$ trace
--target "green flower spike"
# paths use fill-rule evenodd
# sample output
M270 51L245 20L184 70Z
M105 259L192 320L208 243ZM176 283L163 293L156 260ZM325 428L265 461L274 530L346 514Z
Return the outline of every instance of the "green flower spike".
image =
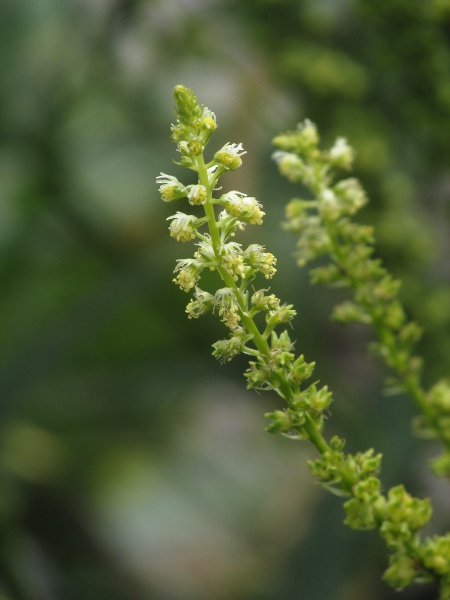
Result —
M238 168L245 153L241 144L225 144L208 162L203 152L217 126L214 114L198 102L192 90L177 85L174 91L176 122L172 127L172 137L181 155L179 165L197 173L198 182L186 187L175 177L163 174L157 178L163 201L184 199L202 214L198 216L178 212L170 218L170 235L180 242L198 241L193 257L177 260L175 281L185 293L194 291L186 309L189 318L196 319L208 312L216 313L229 330L229 337L213 344L213 355L224 364L241 353L251 356L245 375L249 389L275 390L286 406L265 414L272 421L266 430L294 439L309 440L320 456L308 463L313 475L323 487L345 498L346 525L354 529L377 529L386 542L390 556L384 580L396 589L413 583L433 579L441 584L441 600L450 600L450 539L448 535L420 540L420 529L430 520L431 501L414 498L400 485L383 494L379 476L381 457L370 450L353 455L344 453L344 441L335 436L328 443L322 433L332 397L327 387L304 383L312 376L315 365L296 355L288 331L275 331L279 325L290 321L296 315L292 305L284 304L266 289L253 289L258 275L271 279L275 273L276 258L258 242L245 247L229 239L246 224L261 225L263 215L262 206L255 198L234 190L215 197L218 180L223 173ZM336 313L341 319L374 323L385 331L396 334L401 342L380 344L379 351L389 364L402 373L406 385L415 390L419 367L409 350L420 333L407 320L396 297L398 285L371 256L372 233L370 229L353 225L347 218L365 203L365 196L357 181L349 178L331 187L330 166L349 169L354 155L343 138L339 138L329 152L322 155L318 149L319 136L314 123L306 121L297 130L275 138L280 150L276 154L280 169L289 179L310 185L317 196L313 201L295 200L288 209L289 228L299 232L299 262L303 264L332 251L340 259L315 271L316 281L345 283L356 288L356 301L342 306ZM447 383L440 383L429 391L425 426L440 434L447 429L449 388ZM205 269L215 271L217 285L206 292L197 285ZM336 249L337 239L346 248L356 244L343 265ZM442 469L448 464L445 456L436 467ZM255 317L265 325L263 330L256 325Z
M360 182L354 178L339 179L339 169L350 169L355 154L344 138L338 138L329 150L319 150L319 137L315 127L308 119L294 131L279 135L272 141L278 149L273 155L281 173L291 181L303 184L311 193L311 199L293 199L287 207L285 228L298 236L296 257L299 266L303 266L321 257L325 265L311 269L311 282L350 288L354 296L333 309L332 319L345 323L354 321L373 326L378 339L371 347L396 374L389 379L389 393L408 392L422 413L414 422L415 431L421 436L439 438L444 447L444 453L432 462L433 471L440 476L450 476L450 385L442 380L426 392L421 383L422 359L412 353L422 334L416 323L409 321L398 297L400 282L394 279L382 265L380 260L373 257L375 240L371 228L356 223L351 219L368 201Z

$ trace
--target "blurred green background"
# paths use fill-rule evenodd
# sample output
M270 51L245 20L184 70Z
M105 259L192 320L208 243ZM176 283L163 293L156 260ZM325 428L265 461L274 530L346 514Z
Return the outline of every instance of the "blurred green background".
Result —
M242 142L248 153L240 170L223 178L223 185L258 197L267 212L263 227L247 229L241 241L263 244L278 257L278 272L270 289L298 308L293 334L298 352L317 362L317 376L334 391L333 415L327 431L347 437L350 452L374 447L385 454L383 476L386 487L403 481L413 493L432 496L435 506L434 531L450 527L450 487L427 474L426 462L436 449L409 436L412 405L406 397L386 398L381 391L386 371L367 355L370 333L362 327L341 327L328 322L330 309L341 297L327 289L313 289L292 259L295 241L279 229L285 204L299 190L281 179L270 159L272 137L307 117L317 123L326 143L344 134L357 151L356 170L372 199L360 218L376 227L379 253L395 275L403 279L402 297L409 313L428 330L420 348L427 360L426 383L450 372L450 0L19 0L0 3L0 350L1 426L0 449L0 600L370 600L436 598L434 588L417 587L395 595L380 579L386 564L385 549L376 534L345 530L341 502L314 485L305 463L313 452L305 445L265 434L263 413L278 405L276 397L245 391L244 358L222 367L211 356L211 344L227 334L211 314L193 323L183 313L188 297L171 282L175 259L188 257L193 249L168 237L166 218L175 210L161 201L154 180L161 171L182 177L169 135L174 84L189 85L217 116L220 128L209 143L216 148L226 142Z

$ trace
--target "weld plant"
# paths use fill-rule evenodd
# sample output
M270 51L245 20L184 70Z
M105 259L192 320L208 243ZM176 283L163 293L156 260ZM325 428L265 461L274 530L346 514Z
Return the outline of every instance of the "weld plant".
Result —
M275 391L283 401L283 406L266 415L271 420L267 431L306 441L313 445L319 455L308 463L314 478L326 489L345 498L345 524L355 530L377 530L386 543L389 556L384 578L391 587L401 589L415 582L437 581L440 586L440 600L450 600L450 534L423 538L419 531L431 520L431 500L412 497L401 484L383 492L379 476L382 456L371 449L351 455L344 451L345 442L337 436L328 441L324 435L324 415L329 412L332 396L328 388L309 383L315 364L295 355L288 331L280 327L290 322L296 314L292 305L284 303L264 287L257 289L257 280L263 278L263 286L276 274L276 257L257 242L244 248L234 237L247 226L261 225L265 214L258 200L239 191L220 193L218 182L221 176L240 167L245 151L240 143L227 143L207 161L204 150L217 127L215 114L199 103L193 91L179 84L174 91L176 121L171 134L180 154L178 165L198 174L197 184L185 185L177 177L162 173L158 178L159 190L165 203L181 200L195 208L196 214L177 212L169 218L169 234L181 243L195 241L196 248L192 256L177 261L174 282L191 297L185 310L190 319L198 318L208 312L216 313L229 331L228 337L213 344L213 355L224 364L242 352L251 358L245 375L248 388ZM340 279L355 290L355 301L339 306L334 313L339 320L358 320L372 324L379 334L378 351L396 372L397 382L412 394L423 413L419 424L444 441L448 450L450 393L446 382L440 382L425 394L420 385L420 360L412 355L411 348L419 335L419 327L408 322L397 298L398 284L372 256L373 234L371 229L353 224L350 218L366 200L360 184L353 178L334 183L330 174L334 167L349 167L353 152L344 139L339 139L329 151L319 152L317 128L307 121L296 131L281 135L274 141L279 148L275 158L283 174L293 181L300 181L312 190L314 199L296 200L288 208L288 228L299 234L298 261L303 264L327 252L331 258L330 264L314 270L314 280L329 283ZM199 282L205 269L217 273L217 289L203 290ZM448 457L446 452L435 464L435 470L444 474L448 469ZM347 254L348 245L356 250Z

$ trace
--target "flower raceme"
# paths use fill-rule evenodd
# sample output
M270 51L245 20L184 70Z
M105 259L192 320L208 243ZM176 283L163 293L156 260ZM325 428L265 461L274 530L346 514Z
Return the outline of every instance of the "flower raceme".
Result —
M292 305L284 304L266 289L249 291L259 273L269 280L275 275L276 258L261 245L254 243L245 248L230 238L247 225L261 225L264 215L261 205L255 198L234 190L216 197L217 183L222 174L240 167L245 152L241 144L227 143L206 163L204 150L217 126L215 114L199 103L192 90L180 85L174 89L176 124L172 126L172 137L182 157L177 164L198 174L198 183L186 186L173 176L162 173L157 179L162 198L166 203L184 198L202 214L198 216L178 212L169 218L170 235L180 242L198 241L193 257L177 260L175 283L184 291L193 294L186 308L188 318L195 319L210 311L217 314L229 331L229 337L213 344L213 355L221 362L228 362L241 352L252 357L245 375L249 388L276 391L288 406L265 415L272 421L267 430L295 439L309 440L319 453L319 458L310 462L310 470L322 486L348 499L344 505L347 517L345 523L353 529L378 529L391 553L384 579L393 587L402 588L416 581L438 580L441 585L441 600L450 600L450 536L436 536L421 542L418 530L427 523L431 515L430 501L413 498L400 485L383 494L378 474L382 457L371 450L354 455L344 453L344 441L335 436L328 443L322 435L324 419L332 400L331 393L326 386L304 385L313 373L314 365L295 355L288 331L276 332L278 326L291 321L296 313ZM292 219L308 220L299 245L299 262L305 263L331 249L332 241L320 218L336 219L354 213L367 200L356 179L348 179L329 189L317 189L320 216L306 214L311 204L301 200L291 205ZM280 148L275 157L282 173L290 179L314 186L318 175L317 166L304 158L305 153L317 157L318 132L314 124L307 120L296 132L282 135L275 139ZM343 138L338 139L327 155L327 160L337 167L349 168L354 153ZM205 268L217 274L219 282L216 290L206 291L197 286ZM344 220L343 227L363 242L371 239L371 232L366 229L356 229ZM439 406L448 404L447 390L442 386L435 389L433 399ZM395 294L395 281L383 280L385 294ZM264 329L257 327L254 318L265 319ZM318 274L333 281L333 271ZM340 312L358 309L346 305ZM321 175L326 178L327 168Z
M220 297L212 296L213 300L208 303L208 309L218 307L219 314L231 330L235 330L240 311L246 312L244 305L247 301L246 289L259 271L267 279L271 279L275 273L276 258L260 244L252 244L245 250L240 243L230 240L237 230L241 230L247 225L261 225L264 215L261 204L254 198L234 189L214 198L217 181L224 172L238 168L245 152L241 144L228 143L215 153L213 159L206 165L203 153L210 136L217 127L214 113L198 103L192 91L177 85L174 94L176 106L177 123L172 126L172 139L176 142L182 158L179 164L198 173L198 184L184 185L177 177L163 173L157 178L162 199L168 203L185 197L191 205L204 208L204 217L178 212L168 218L170 235L182 243L198 239L198 249L192 259L182 259L177 262L175 282L187 293L195 287L195 298L189 303L188 313L191 318L199 316L205 311L205 293L197 285L205 268L217 270L231 292L236 296L233 286L239 284L238 299L225 307ZM214 209L215 205L222 209L217 215Z
M176 124L172 126L172 139L176 142L181 158L179 165L198 173L198 182L187 186L176 177L162 173L157 179L162 199L167 202L184 198L204 214L198 216L178 211L169 218L171 236L182 243L197 240L197 249L191 257L177 260L174 282L184 291L194 293L186 309L189 318L197 318L209 311L216 312L230 331L230 338L214 344L214 354L220 361L229 361L238 353L243 352L256 358L246 374L249 387L261 387L275 389L287 400L293 402L300 393L299 363L291 352L292 344L286 331L278 336L274 331L279 324L288 323L295 315L292 305L282 304L280 300L262 288L249 295L249 288L259 273L268 281L276 274L276 257L261 244L253 243L245 248L233 239L237 231L244 229L248 225L261 225L265 214L257 199L237 190L215 195L218 180L225 172L236 169L242 164L242 156L246 153L241 143L228 143L214 153L212 160L205 162L204 151L211 135L217 127L215 115L198 102L192 90L177 85L174 92ZM216 271L221 282L216 291L204 291L198 286L204 269ZM314 439L317 435L316 428L321 426L323 417L317 401L310 418ZM254 319L260 312L266 318L263 332L257 328ZM294 419L296 424L295 435L300 435L298 424L302 419ZM326 444L316 438L315 444ZM305 429L301 435L309 436Z
M427 391L422 384L422 359L413 353L415 345L421 336L421 330L415 322L408 321L406 313L398 297L401 282L393 278L378 258L373 258L375 241L371 228L354 222L352 218L367 202L366 194L356 178L339 179L340 169L349 170L355 154L344 138L339 138L329 150L320 150L318 134L314 124L307 120L296 129L276 137L273 142L279 149L273 154L281 173L291 181L301 183L310 191L312 199L294 199L287 206L285 228L298 235L296 256L299 266L304 266L321 256L322 266L311 269L312 282L350 288L354 297L334 308L332 319L341 322L357 321L373 327L379 341L371 346L393 371L395 375L389 378L389 393L408 392L422 413L414 422L415 430L423 437L434 437L442 442L445 451L431 462L435 474L450 477L450 382L443 380L439 381Z

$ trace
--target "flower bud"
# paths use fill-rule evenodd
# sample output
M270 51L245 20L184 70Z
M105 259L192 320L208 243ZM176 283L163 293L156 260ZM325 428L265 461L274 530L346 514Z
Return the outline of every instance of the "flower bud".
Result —
M175 86L173 94L175 102L175 110L180 120L188 123L192 122L195 117L200 117L202 113L202 108L199 104L197 98L192 90L182 85Z
M432 387L427 395L427 400L430 405L438 412L444 414L446 413L450 415L450 384L445 380L441 380Z
M450 452L446 452L431 460L431 467L436 475L440 477L450 477Z
M263 416L272 419L272 423L265 430L270 433L278 433L285 432L290 430L292 426L292 421L290 417L286 412L282 411L274 411L276 412L267 413Z
M333 221L337 219L341 215L342 209L338 198L334 192L327 188L320 194L319 201L320 211L325 218Z
M292 153L281 151L277 151L273 154L273 158L276 162L280 171L280 173L293 183L309 181L311 178L310 167L298 156Z
M414 559L400 551L399 553L391 555L389 562L390 564L389 568L384 572L383 578L390 586L396 589L402 589L412 583L417 573L415 566Z
M303 123L298 123L297 130L287 132L278 136L273 139L273 144L284 151L299 153L311 153L316 149L320 139L318 133L316 125L307 118Z

